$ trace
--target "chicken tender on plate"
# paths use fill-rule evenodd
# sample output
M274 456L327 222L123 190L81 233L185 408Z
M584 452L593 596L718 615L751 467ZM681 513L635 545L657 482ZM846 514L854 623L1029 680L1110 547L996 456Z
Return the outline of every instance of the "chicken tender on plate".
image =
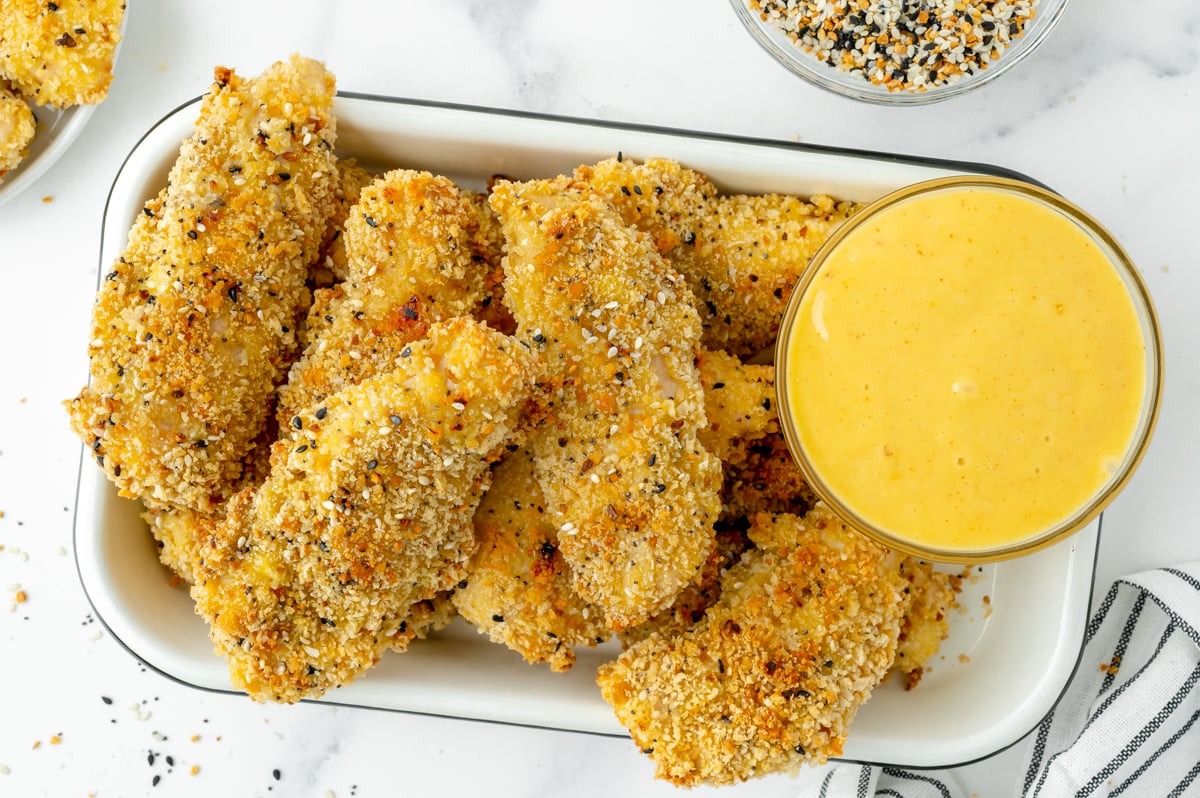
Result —
M0 80L0 183L7 172L15 168L27 155L29 145L35 136L36 120L27 102L20 96L8 90L3 80Z
M38 105L60 108L75 105L100 103L106 96L113 74L113 63L125 6L124 0L60 0L48 3L41 0L5 0L0 15L0 75L8 77L19 90Z
M697 360L708 424L700 433L700 439L707 449L726 461L733 455L735 446L778 431L778 417L773 407L775 398L774 367L769 365L749 365L722 351L702 350Z
M349 210L343 233L347 273L345 281L330 289L318 291L306 325L307 347L288 374L287 383L279 388L279 425L286 426L296 411L363 379L394 367L410 342L423 336L429 322L473 314L483 300L486 269L474 256L472 244L478 229L477 214L469 198L449 179L424 172L399 170L390 172L362 189L357 203Z
M489 638L519 653L530 663L549 663L552 672L568 671L575 662L574 646L594 646L607 640L611 634L605 622L603 611L574 594L571 571L558 548L558 528L551 520L536 474L536 466L530 450L523 448L507 455L494 471L492 483L475 514L474 525L478 547L468 567L467 578L452 595L459 614Z
M774 771L795 771L802 763L819 764L841 753L850 720L893 664L902 618L908 606L900 558L845 526L821 504L803 517L758 515L748 533L756 546L724 574L720 601L688 632L676 635L656 633L627 650L616 661L602 666L597 679L602 692L639 747L654 759L658 776L681 785L732 783Z
M723 517L727 519L748 518L759 513L804 515L818 500L788 449L783 434L776 431L754 439L737 439L730 447L722 490Z
M320 404L298 412L286 438L274 446L271 473L261 488L239 492L230 500L228 516L200 548L192 594L219 653L229 659L232 682L258 700L292 702L346 683L374 664L386 649L403 647L415 603L432 599L461 580L474 545L471 518L490 478L489 463L519 437L525 405L539 372L537 359L527 347L470 319L434 324L427 339L415 342L397 368L325 398Z
M669 605L681 589L694 580L713 548L713 524L719 512L720 462L699 443L698 433L706 424L703 393L695 365L700 335L699 320L684 281L656 252L649 240L626 225L601 196L568 188L568 179L517 184L502 181L494 186L491 200L503 223L508 252L505 264L505 300L517 321L519 336L541 352L554 388L549 418L529 441L552 521L559 528L559 548L572 569L576 593L604 609L607 622L615 631L640 622Z
M194 134L183 144L165 190L147 204L132 228L127 248L102 281L92 326L90 383L68 406L73 426L123 496L141 498L149 507L176 506L207 512L227 497L241 473L244 458L272 414L275 387L285 375L296 349L296 327L310 298L304 284L330 216L337 172L334 156L333 76L315 61L295 57L270 67L257 79L243 80L228 69L218 69L212 91L204 99Z
M346 279L349 273L344 234L344 227L351 210L358 202L363 189L376 178L353 159L339 159L338 164L338 183L334 189L333 208L327 224L322 247L322 255L313 270L315 287L326 288L335 283Z
M785 195L721 195L707 177L667 159L650 159L640 164L621 157L578 168L574 177L609 198L625 221L650 234L659 250L683 273L694 295L704 326L704 345L746 358L773 345L790 293L814 253L833 230L856 209L852 203L838 203L823 194L807 200Z

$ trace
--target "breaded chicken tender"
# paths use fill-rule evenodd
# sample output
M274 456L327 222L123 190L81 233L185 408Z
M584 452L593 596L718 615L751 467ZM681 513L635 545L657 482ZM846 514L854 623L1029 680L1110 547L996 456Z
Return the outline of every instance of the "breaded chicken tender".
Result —
M618 634L622 645L627 648L655 634L667 636L681 634L690 629L703 619L708 608L716 604L720 597L722 581L726 572L752 546L743 529L719 524L716 533L716 546L695 581L680 591L672 605L636 626L629 627Z
M722 490L723 517L728 519L747 518L759 513L804 515L818 500L791 454L782 433L776 431L751 440L739 439L730 447Z
M58 0L52 3L41 0L4 0L0 21L0 75L8 77L19 90L37 105L59 108L75 105L100 103L106 96L113 74L113 62L125 6L124 0Z
M189 585L194 581L193 565L199 558L199 543L210 536L226 515L226 502L222 502L205 511L183 507L164 505L145 510L141 516L148 526L158 548L159 559L177 577ZM274 424L268 424L244 459L242 473L233 486L234 492L261 485L269 473L271 445L278 439L278 430Z
M272 412L274 392L294 357L297 324L309 298L305 283L309 265L317 255L331 209L336 173L332 108L334 78L320 63L295 56L246 82L228 69L216 69L214 89L204 99L193 136L184 142L165 189L146 205L132 228L127 248L102 281L92 326L90 383L68 406L73 426L123 496L140 498L150 507L169 505L206 511L223 501L240 475L244 458Z
M424 172L396 170L364 187L344 224L347 275L345 281L330 289L318 291L306 325L306 349L290 370L286 384L279 388L279 425L286 426L296 411L381 371L393 368L410 342L423 336L429 322L473 314L484 297L485 268L473 257L471 243L477 231L477 216L470 200L451 180Z
M611 636L602 611L574 594L571 571L558 549L558 529L550 519L536 473L536 466L529 449L523 448L507 455L494 471L493 482L475 513L474 525L478 547L469 564L467 577L452 596L459 614L482 633L522 655L530 663L549 663L551 671L562 672L570 669L575 661L574 647L599 645Z
M558 390L551 407L552 418L540 427L529 443L554 524L559 528L559 548L572 569L576 593L604 609L607 622L615 631L640 622L669 605L679 591L696 577L713 548L713 525L719 512L720 462L699 443L698 431L706 426L703 394L694 361L699 348L700 324L684 281L655 251L649 240L624 224L603 197L566 188L565 179L517 184L502 181L494 186L491 200L503 223L508 252L505 264L505 300L519 326L519 336L540 350Z
M474 545L471 518L490 477L489 462L519 436L525 404L539 372L537 358L526 347L469 319L434 324L427 339L415 342L397 368L350 387L297 414L287 437L273 448L271 473L260 489L241 491L230 500L228 516L201 547L192 592L199 614L208 621L217 651L229 659L232 682L258 700L292 702L347 683L375 663L386 649L401 647L415 603L432 599L461 580Z
M700 439L707 449L725 460L729 459L737 442L744 443L778 431L778 417L773 405L775 399L774 367L769 365L749 365L722 351L702 350L696 360L703 389L708 426L700 431Z
M32 110L24 99L6 88L4 81L0 80L0 182L6 173L16 167L27 154L29 145L34 138L36 123Z
M610 159L591 166L581 166L575 173L576 180L607 196L625 221L650 234L659 250L683 273L696 299L704 327L703 345L745 358L773 346L790 293L814 253L833 230L856 209L852 203L839 203L821 194L807 201L786 195L721 195L706 176L666 159L651 159L640 165L627 159Z
M848 529L821 504L804 517L756 515L749 534L756 546L724 575L721 599L694 628L681 635L654 634L600 669L597 683L638 746L655 760L658 776L680 785L733 783L775 771L795 771L802 763L819 764L841 753L850 721L892 664L907 600L900 557Z
M338 182L334 189L333 206L323 239L322 254L315 269L324 272L317 279L321 288L328 287L333 283L347 279L349 270L343 232L351 208L358 203L362 190L376 178L353 159L339 159L338 164Z

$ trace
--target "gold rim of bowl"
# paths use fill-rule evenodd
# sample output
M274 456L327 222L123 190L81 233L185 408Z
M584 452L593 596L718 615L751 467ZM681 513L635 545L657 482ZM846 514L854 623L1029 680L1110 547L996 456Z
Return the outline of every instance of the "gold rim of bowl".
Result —
M789 450L815 494L850 526L887 547L929 560L956 563L983 563L1007 559L1041 550L1081 530L1099 515L1123 489L1142 460L1157 422L1163 387L1163 346L1159 321L1146 285L1124 249L1104 227L1080 208L1047 189L1013 179L987 176L955 176L917 183L884 196L854 214L830 236L814 256L795 287L783 316L775 348L776 394L780 423ZM1137 427L1119 469L1092 499L1056 525L1020 541L996 547L973 549L949 549L923 545L870 523L853 511L825 484L808 457L790 413L787 353L799 306L812 281L832 252L855 230L880 213L919 195L961 189L1001 190L1031 199L1062 214L1090 236L1105 254L1126 285L1146 342L1146 390Z

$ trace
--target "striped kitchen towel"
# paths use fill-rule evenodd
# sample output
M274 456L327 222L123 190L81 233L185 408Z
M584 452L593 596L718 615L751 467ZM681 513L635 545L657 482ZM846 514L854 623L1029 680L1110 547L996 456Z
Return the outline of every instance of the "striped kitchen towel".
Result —
M1200 797L1200 562L1138 574L1115 582L1087 627L1082 664L1059 703L1028 739L1023 775L1015 786L1001 793L1036 798L1119 796L1165 798ZM885 796L892 798L963 798L950 773L842 764L832 767L823 779L802 793L802 798L829 798Z

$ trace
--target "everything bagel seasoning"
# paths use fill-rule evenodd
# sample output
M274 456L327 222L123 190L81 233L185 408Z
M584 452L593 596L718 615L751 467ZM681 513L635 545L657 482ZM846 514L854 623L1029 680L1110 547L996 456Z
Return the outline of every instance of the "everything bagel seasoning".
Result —
M966 76L987 69L1022 33L1035 14L1038 0L985 0L978 2L947 0L748 0L750 9L819 61L893 91L919 92L953 83Z

